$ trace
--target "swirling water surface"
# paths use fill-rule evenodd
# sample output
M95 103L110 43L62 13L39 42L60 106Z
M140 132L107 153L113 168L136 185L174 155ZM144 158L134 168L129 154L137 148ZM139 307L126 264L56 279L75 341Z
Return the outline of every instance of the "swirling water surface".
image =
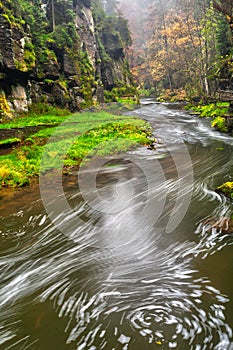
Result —
M208 229L204 222L210 218L228 217L232 212L232 203L215 193L214 188L222 182L230 180L233 168L233 137L215 132L210 128L209 120L200 120L162 104L144 102L141 108L132 113L151 122L157 142L155 151L143 147L108 160L97 172L96 185L104 202L98 202L98 209L82 199L89 193L80 193L76 174L64 180L65 193L70 209L56 214L52 223L44 207L37 187L17 192L14 196L1 198L0 245L0 306L1 310L0 327L0 349L27 350L73 349L82 350L128 350L164 349L195 350L233 350L232 328L233 324L233 282L232 278L233 256L232 236L220 234L214 229ZM192 184L185 182L187 164L179 157L185 149L190 156L193 175ZM179 222L171 220L177 201L183 211L182 203L187 196L191 197ZM59 207L59 198L53 196L53 188L57 186L54 178L52 187L48 185L47 192L51 208ZM167 230L168 222L174 225L173 230ZM82 218L81 224L77 225L77 217ZM148 190L152 195L148 202ZM82 181L87 181L85 176L81 176ZM88 192L88 186L81 186Z

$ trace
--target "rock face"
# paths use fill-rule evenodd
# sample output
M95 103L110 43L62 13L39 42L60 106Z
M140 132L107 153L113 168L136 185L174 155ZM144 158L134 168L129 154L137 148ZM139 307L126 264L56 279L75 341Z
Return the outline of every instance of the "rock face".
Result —
M23 0L27 7L27 13L16 0L11 2L4 1L0 7L0 117L11 117L15 114L27 111L31 103L48 103L73 110L79 109L89 105L100 96L101 101L104 95L103 91L121 87L132 84L129 71L126 67L123 44L119 33L113 28L97 28L99 17L95 18L94 11L89 0L73 0L63 1L54 0L54 10L51 6L51 2L40 0L35 1Z

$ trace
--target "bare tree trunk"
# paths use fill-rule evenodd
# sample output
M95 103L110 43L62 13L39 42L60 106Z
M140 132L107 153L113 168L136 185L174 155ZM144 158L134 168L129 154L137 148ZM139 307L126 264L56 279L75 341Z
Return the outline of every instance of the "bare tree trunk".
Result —
M54 4L54 0L51 0L51 5L52 19L52 31L56 30L55 29L56 24L55 23L55 13Z

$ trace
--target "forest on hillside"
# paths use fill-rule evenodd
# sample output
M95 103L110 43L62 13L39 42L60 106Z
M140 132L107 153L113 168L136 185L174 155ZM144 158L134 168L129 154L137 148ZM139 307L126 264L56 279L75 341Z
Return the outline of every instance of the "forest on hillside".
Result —
M139 87L145 89L152 89L159 94L165 89L178 90L179 94L195 100L211 96L216 96L216 92L223 90L232 90L233 78L233 2L228 0L120 0L120 9L128 19L134 43L128 51L128 57L136 80Z

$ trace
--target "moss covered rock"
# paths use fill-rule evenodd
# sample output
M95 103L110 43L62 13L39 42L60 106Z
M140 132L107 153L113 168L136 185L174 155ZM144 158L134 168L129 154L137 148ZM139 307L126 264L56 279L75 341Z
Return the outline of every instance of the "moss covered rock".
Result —
M26 112L32 103L46 103L75 110L92 105L96 100L103 102L104 98L104 90L132 88L132 77L125 57L124 50L130 42L130 35L127 25L127 21L120 15L107 16L100 3L83 0L64 1L54 0L54 12L51 1L8 0L0 3L0 93L2 90L0 105L1 114L5 116ZM115 92L107 97L111 101L116 100ZM124 96L126 93L117 93L118 97Z
M219 117L217 117L213 120L211 124L213 128L214 128L219 131L223 132L227 132L228 130L226 123L226 119L223 117L217 116Z
M216 192L221 193L228 197L229 198L233 199L233 182L225 182L227 183L223 183L221 186L217 187Z

